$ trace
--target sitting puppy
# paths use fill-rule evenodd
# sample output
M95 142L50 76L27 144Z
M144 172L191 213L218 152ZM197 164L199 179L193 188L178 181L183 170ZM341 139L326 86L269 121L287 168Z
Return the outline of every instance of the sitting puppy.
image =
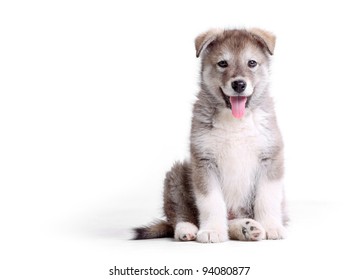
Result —
M263 239L280 239L285 237L286 212L283 185L284 164L283 159L283 143L276 120L273 102L269 94L270 56L274 53L275 39L273 34L260 29L241 30L211 30L198 36L195 41L196 56L201 58L201 89L194 104L190 140L190 159L182 163L175 163L171 170L167 173L164 185L164 212L167 219L157 221L148 226L135 229L136 235L135 239L142 239L174 236L175 239L185 241L194 240L205 243L223 242L229 239L248 241L255 241Z

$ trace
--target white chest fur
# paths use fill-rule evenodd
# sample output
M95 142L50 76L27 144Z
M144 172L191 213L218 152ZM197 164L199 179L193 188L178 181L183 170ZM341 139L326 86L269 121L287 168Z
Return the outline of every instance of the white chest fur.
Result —
M216 160L218 166L221 185L227 207L227 209L236 212L242 207L246 208L251 200L252 190L259 165L259 153L268 141L264 132L265 114L262 110L253 112L247 111L244 117L240 119L235 119L229 110L225 110L214 119L213 128L208 136L212 152Z

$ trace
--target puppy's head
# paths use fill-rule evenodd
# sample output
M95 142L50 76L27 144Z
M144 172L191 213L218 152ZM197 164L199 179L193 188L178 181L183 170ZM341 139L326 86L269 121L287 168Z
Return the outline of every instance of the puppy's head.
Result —
M268 84L269 69L270 57L273 53L275 45L275 36L269 32L259 29L251 29L249 30L211 30L198 36L195 41L196 53L197 57L202 57L202 85L206 88L209 93L214 95L224 106L231 109L234 117L240 118L245 114L245 109L249 107L253 99L259 99L263 93Z

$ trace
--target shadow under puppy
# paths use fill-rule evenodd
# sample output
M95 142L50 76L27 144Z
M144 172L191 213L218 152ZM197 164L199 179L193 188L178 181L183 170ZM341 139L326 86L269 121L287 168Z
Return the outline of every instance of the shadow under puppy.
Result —
M285 237L285 225L287 220L283 184L284 165L283 160L283 143L277 123L272 99L269 94L270 58L273 54L275 45L275 35L260 29L236 29L234 30L211 30L198 36L195 41L196 56L201 58L201 88L193 108L190 142L190 159L182 163L177 162L167 174L164 183L164 211L166 219L156 221L149 225L135 229L135 239L170 237L184 241L195 240L206 243L222 242L231 239L246 241L255 241L265 239L280 239Z

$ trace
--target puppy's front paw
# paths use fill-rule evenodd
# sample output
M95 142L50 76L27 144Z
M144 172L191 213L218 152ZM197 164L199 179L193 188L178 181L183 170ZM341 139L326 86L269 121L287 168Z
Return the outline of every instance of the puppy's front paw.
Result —
M285 227L281 224L277 223L263 223L263 227L265 228L266 232L266 238L270 240L284 239L287 235L287 231Z
M228 240L228 235L227 230L219 230L221 231L215 230L199 230L196 240L199 242L204 243L214 243L223 242Z

